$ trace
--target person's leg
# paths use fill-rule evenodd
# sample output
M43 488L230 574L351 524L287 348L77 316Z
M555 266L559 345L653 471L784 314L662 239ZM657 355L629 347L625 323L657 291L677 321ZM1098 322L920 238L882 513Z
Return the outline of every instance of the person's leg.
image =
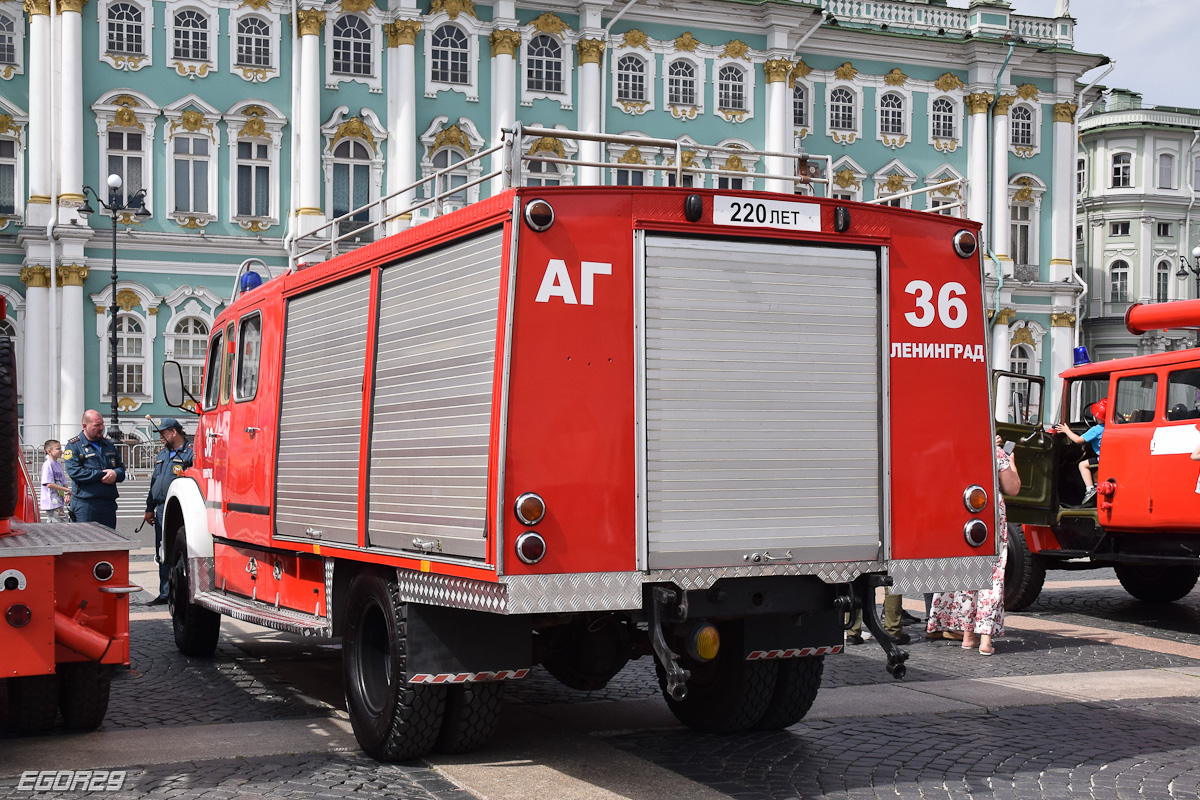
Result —
M851 626L846 632L846 641L852 644L859 644L863 643L862 630L862 611L858 610L854 612L854 617Z
M1089 459L1084 458L1078 465L1082 480L1086 489L1091 489L1093 486L1093 479L1091 473Z
M155 559L158 563L159 581L158 598L166 598L169 590L169 583L170 567L163 556L163 505L155 507Z
M903 596L886 594L883 605L884 610L883 621L883 626L884 630L890 637L895 638L902 632L901 619L902 604Z

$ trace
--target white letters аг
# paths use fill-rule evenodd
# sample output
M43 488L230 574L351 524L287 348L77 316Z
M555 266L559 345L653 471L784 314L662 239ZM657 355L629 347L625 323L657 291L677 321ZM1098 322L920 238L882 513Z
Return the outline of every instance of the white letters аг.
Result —
M583 261L580 267L580 290L578 299L564 260L558 259L550 259L545 270L535 301L541 303L548 302L553 297L561 298L564 304L593 305L595 275L612 275L612 263Z

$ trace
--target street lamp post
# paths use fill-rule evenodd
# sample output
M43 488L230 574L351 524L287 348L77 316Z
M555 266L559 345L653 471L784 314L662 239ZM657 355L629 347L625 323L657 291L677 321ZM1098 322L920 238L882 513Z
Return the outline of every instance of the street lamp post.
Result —
M1197 277L1197 296L1200 297L1200 246L1196 246L1191 252L1194 264L1189 262L1185 254L1180 253L1180 267L1176 274L1176 278L1186 279L1189 272Z
M111 414L110 427L110 437L119 433L117 388L118 380L118 317L117 288L118 277L117 266L117 232L118 214L132 209L137 217L149 217L150 213L143 202L147 191L141 188L122 202L122 178L116 174L110 174L107 179L109 190L109 202L105 203L96 190L89 186L83 186L85 197L84 205L77 212L86 218L93 214L94 210L87 202L86 195L90 194L102 208L110 213L112 224L111 308L110 312L111 324L110 355L111 364L110 383Z

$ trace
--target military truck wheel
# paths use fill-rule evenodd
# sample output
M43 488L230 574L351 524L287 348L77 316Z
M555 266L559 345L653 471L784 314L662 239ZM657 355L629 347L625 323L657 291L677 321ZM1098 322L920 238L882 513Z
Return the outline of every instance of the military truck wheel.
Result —
M58 664L59 690L59 706L64 722L68 728L79 730L94 730L102 724L109 704L111 675L109 668L94 662Z
M775 660L745 661L742 651L742 626L738 621L719 625L721 646L716 659L706 663L697 662L686 656L681 657L681 665L692 673L687 682L687 694L683 700L674 700L667 691L666 673L656 658L655 663L660 687L671 711L685 725L699 731L713 733L734 733L750 729L763 719L773 698L777 684L778 664Z
M446 705L446 687L409 683L406 679L406 605L398 599L398 590L395 583L373 574L359 574L350 582L342 644L343 674L347 707L356 739L367 754L381 761L396 761L418 758L430 752L438 740Z
M824 656L782 659L779 663L776 687L768 708L764 715L754 727L760 730L777 730L789 727L802 720L813 704L821 684Z
M176 534L175 561L169 575L168 608L172 618L174 638L178 650L185 655L204 658L211 657L215 651L219 637L221 618L220 614L191 603L187 571L187 549L184 529L181 525Z
M445 711L440 732L434 748L441 753L464 753L473 751L484 745L493 735L498 724L503 704L505 681L489 681L447 687Z
M11 518L16 512L19 496L19 481L16 466L21 456L18 440L18 402L14 351L12 341L6 337L0 337L0 465L4 465L0 472L0 518Z
M1200 575L1200 568L1184 565L1170 565L1164 566L1150 565L1118 564L1114 568L1119 581L1129 594L1142 601L1153 603L1169 603L1180 599L1189 594L1195 586Z
M46 731L53 726L58 712L59 686L58 675L44 675L13 677L8 679L8 714L10 723L20 732L33 733Z
M1046 575L1046 560L1042 556L1029 552L1021 524L1010 523L1008 527L1008 549L1004 580L1004 603L1006 611L1015 612L1025 609L1035 601L1043 588Z

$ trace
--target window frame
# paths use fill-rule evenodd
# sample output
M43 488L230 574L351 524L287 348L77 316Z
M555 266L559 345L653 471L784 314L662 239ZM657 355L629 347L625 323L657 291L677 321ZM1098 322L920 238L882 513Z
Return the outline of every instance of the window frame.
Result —
M1164 259L1157 262L1155 266L1154 277L1154 294L1155 302L1166 302L1170 300L1170 288L1172 281L1173 271L1171 261Z
M246 4L229 11L227 32L229 72L238 76L249 83L264 83L280 76L280 43L282 39L282 25L279 14L270 13L269 6L260 11ZM238 63L238 44L241 23L251 18L266 24L267 34L264 39L269 47L267 65Z
M132 411L146 403L154 402L154 382L152 370L156 340L158 335L158 312L161 300L139 284L120 280L117 286L118 307L117 320L125 317L135 320L142 328L142 354L136 361L141 367L142 393L124 393L134 404ZM95 332L99 341L97 368L99 372L99 389L102 402L111 402L112 397L111 374L111 333L109 329L112 306L113 288L110 283L102 291L89 296L95 307L102 310L95 314L96 324ZM131 293L138 301L132 305L128 300ZM129 363L131 359L123 358L118 363Z
M202 410L209 411L216 409L220 403L220 390L221 380L224 364L224 327L214 327L211 330L205 361L204 374L203 393L200 399Z
M347 12L339 14L331 13L327 14L325 24L325 89L332 89L346 82L354 82L367 86L370 93L382 93L382 75L383 48L379 45L383 37L383 17L374 4L370 4L365 12ZM335 31L338 23L348 18L354 18L365 24L369 37L366 43L367 52L370 56L370 69L368 73L339 72L335 70L337 37Z
M1042 148L1041 130L1042 116L1041 105L1035 102L1018 99L1008 109L1009 139L1009 152L1019 158L1030 158L1040 153ZM1018 143L1015 133L1016 129L1014 112L1028 113L1028 128L1029 142Z
M1134 181L1134 161L1133 152L1129 150L1114 150L1109 157L1110 171L1110 180L1109 189L1133 189L1137 187ZM1118 159L1127 159L1119 166Z
M1175 170L1176 154L1168 152L1160 152L1156 154L1156 179L1155 184L1157 189L1168 190L1173 190L1177 188L1175 185ZM1166 185L1164 185L1164 159L1166 162Z
M97 164L96 186L107 187L109 150L109 133L116 131L139 131L141 136L142 180L141 187L147 189L143 204L153 217L155 199L154 164L153 157L155 133L160 110L144 95L126 89L110 93L92 106L96 121L99 156ZM122 225L134 223L133 211L122 212L118 218ZM130 194L127 176L123 175L124 182L121 190L125 198ZM100 207L99 212L100 216L110 216L109 212Z
M712 67L712 114L729 123L743 123L753 119L756 113L755 98L756 93L757 71L754 64L743 58L735 58L727 56L714 59ZM724 107L721 102L721 72L735 68L740 74L740 79L743 107L739 109ZM701 83L700 91L707 94L707 87Z
M219 184L220 112L193 94L163 108L163 115L166 119L163 132L166 160L166 216L186 228L202 228L219 217ZM180 136L209 138L207 186L208 208L207 212L184 211L176 208L176 159L174 140ZM193 162L199 160L189 154L188 160Z
M1129 303L1129 286L1131 269L1128 261L1121 258L1117 258L1108 263L1106 267L1107 278L1106 283L1106 300L1111 303ZM1122 296L1118 298L1115 291L1118 281L1117 275L1118 271L1123 274L1121 281L1123 285L1123 291Z
M137 71L153 64L154 38L154 14L152 0L99 0L96 5L97 20L98 52L100 59L116 69L124 71ZM140 11L140 25L141 47L140 52L124 51L110 51L109 46L109 19L110 9L118 5L126 5L134 7Z
M1127 237L1131 235L1131 222L1127 220L1120 220L1114 221L1110 220L1109 237Z
M876 139L893 150L901 148L911 140L911 135L913 100L911 93L898 86L889 86L875 90L875 113ZM884 130L884 113L896 116L898 131ZM883 105L891 98L900 105L898 110Z
M364 109L361 116L345 117L345 109L341 106L322 127L322 170L326 211L325 218L330 221L338 218L334 208L335 178L337 164L361 164L367 167L367 202L373 205L368 211L368 220L365 225L378 219L379 208L375 205L382 195L385 143L388 137L387 129L369 109ZM337 151L346 141L363 148L368 156L364 159L343 159L337 155ZM379 229L372 229L361 234L373 240L379 236ZM349 211L356 207L351 200Z
M10 12L9 4L0 4L0 16L10 24L12 28L11 34L13 51L13 59L9 61L0 61L0 80L8 80L17 75L22 75L25 71L24 66L25 36L26 22L19 5L13 4Z
M28 123L28 115L21 109L0 97L0 111L11 119L5 131L0 134L0 141L13 143L13 156L1 162L11 167L13 174L13 213L0 213L0 230L7 228L11 224L20 223L24 217L26 197L25 192L26 170L26 146Z
M854 143L862 138L863 89L848 81L840 79L826 82L825 97L825 119L826 135L838 144L846 145ZM851 116L850 127L834 127L834 97L840 90L849 93L849 103L839 103L840 108L848 105Z
M464 161L484 146L485 140L473 123L467 117L461 117L452 124L448 116L442 115L435 118L423 134L419 137L424 150L420 164L422 178L428 178L440 169L435 165L435 157L442 151L447 149L461 155ZM444 131L453 126L457 126L468 149L443 142ZM483 163L477 158L466 165L468 184L482 176ZM466 189L467 194L465 204L469 205L479 201L480 185L476 184ZM431 181L420 189L423 198L433 197L436 192ZM430 203L422 213L432 215L435 211L436 203ZM443 200L444 209L460 207L452 201L448 204Z
M236 403L247 402L256 398L257 389L261 382L262 352L262 314L260 310L255 310L240 317L237 324L237 337L234 362L236 375L233 384L232 400ZM246 333L247 325L254 320L258 323L258 338L256 350L253 355L254 361L253 377L254 381L252 390L247 393L245 389L245 361L247 354L247 340Z
M611 73L613 97L612 106L632 115L640 115L655 108L655 76L656 60L652 54L647 55L637 52L638 48L625 46L617 49L612 58ZM618 91L621 79L620 62L627 57L635 59L642 65L643 99L639 100L621 97Z
M280 155L283 142L282 131L288 120L276 109L264 101L242 101L224 114L228 134L228 163L229 219L244 229L253 232L261 232L279 224L281 170ZM243 215L238 213L238 199L240 186L238 145L243 142L267 145L267 158L270 168L270 174L267 182L269 189L269 213L265 216L255 214Z
M662 76L662 94L664 102L664 108L670 112L674 118L682 120L693 120L705 113L707 66L706 60L687 52L677 52L664 60ZM690 66L692 70L693 90L694 103L672 102L671 80L671 68L677 64Z
M1155 423L1157 418L1159 382L1159 377L1157 373L1152 371L1135 374L1121 375L1116 378L1114 389L1114 406L1111 411L1110 420L1113 424L1122 425ZM1153 401L1148 409L1144 403L1137 403L1137 408L1130 409L1126 404L1131 396L1136 397L1139 392L1143 394L1146 390L1145 383L1148 378L1153 382ZM1141 414L1147 411L1146 418L1140 418L1134 420L1125 420L1122 415L1136 413ZM1133 387L1133 393L1124 391L1127 383L1133 381L1140 381L1142 385Z
M574 45L578 38L568 27L556 32L540 29L531 23L521 27L520 73L521 85L520 104L525 107L532 107L534 101L541 99L556 101L562 110L572 110L573 104L574 62L575 58ZM543 37L560 47L560 55L557 62L560 72L560 84L558 89L534 88L530 82L530 71L535 57L531 48Z
M220 34L218 9L204 0L175 0L168 4L165 11L166 33L166 51L170 56L165 60L173 67L179 76L193 78L204 78L219 68ZM186 12L192 12L203 17L206 23L207 51L204 58L181 57L176 54L175 47L176 39L181 29L178 25L178 16Z
M482 25L471 15L461 13L452 20L446 11L440 11L426 19L424 24L425 46L421 49L425 57L425 99L435 99L439 92L450 91L462 94L470 102L479 101L479 76L480 70L479 37L485 33ZM458 84L434 79L434 62L435 48L433 42L435 36L445 25L458 29L466 38L466 63L467 81Z

